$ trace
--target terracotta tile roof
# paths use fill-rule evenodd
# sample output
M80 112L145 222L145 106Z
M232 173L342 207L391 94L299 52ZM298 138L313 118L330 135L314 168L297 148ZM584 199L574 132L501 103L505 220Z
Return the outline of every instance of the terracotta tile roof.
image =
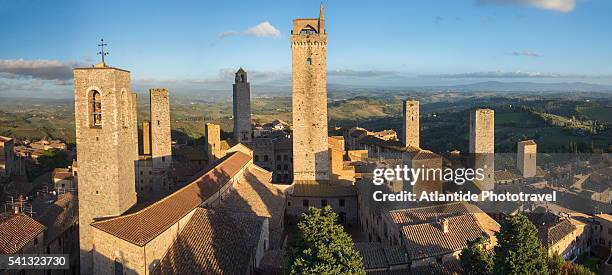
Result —
M8 137L2 136L0 136L0 142L4 143L5 142L12 140L13 139Z
M477 207L461 202L457 202L453 203L449 203L425 207L407 209L393 210L387 213L392 222L399 225L409 225L430 222L440 218L448 217L463 214L481 212Z
M463 270L460 261L456 260L447 261L442 263L435 262L425 265L412 268L412 274L425 275L456 275L463 274Z
M201 208L197 208L190 220L160 262L154 273L159 274L248 274L249 267L262 232L262 227L265 219L253 216Z
M350 185L332 184L328 183L312 181L296 181L293 185L293 190L292 197L329 197L352 196L357 196L357 191L354 185Z
M388 268L395 265L405 265L409 264L408 260L403 247L399 246L390 246L384 245L379 242L359 242L354 244L355 249L359 252L362 257L365 269L373 269Z
M520 141L520 143L528 145L536 145L535 141L533 140L526 140L524 141Z
M4 219L0 221L0 253L5 254L11 254L16 253L25 246L36 238L39 234L43 233L45 227L41 224L25 214L16 214Z
M405 247L411 260L415 260L443 255L455 252L465 247L468 241L472 241L479 237L483 237L490 240L490 236L485 232L472 214L464 214L462 215L447 218L448 224L448 232L443 232L441 222L435 222L403 226L402 233L405 243Z
M494 171L494 177L495 181L503 181L520 179L523 177L510 171L504 170Z
M236 152L224 157L217 166L184 187L164 198L150 205L135 212L111 218L101 219L91 224L93 227L137 245L143 246L167 229L204 202L208 198L217 191L231 178L241 171L244 167L250 163L251 157L241 152Z
M270 218L270 247L274 249L282 243L282 231L286 201L284 192L270 183L272 173L252 164L233 186L229 193L225 197L217 209L222 209L237 212L249 213L257 216Z
M41 214L33 216L37 221L41 223L47 228L44 235L45 243L46 244L56 239L60 235L66 231L70 226L75 225L78 220L78 205L76 197L71 193L65 193L58 198L53 204L48 205L43 209L36 209Z
M72 172L67 168L55 168L52 173L52 178L54 179L65 180L72 179Z

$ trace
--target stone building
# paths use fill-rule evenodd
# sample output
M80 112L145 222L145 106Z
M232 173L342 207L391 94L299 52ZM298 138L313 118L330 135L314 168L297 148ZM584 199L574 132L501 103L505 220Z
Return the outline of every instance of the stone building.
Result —
M170 117L169 96L168 89L149 89L150 99L150 114L149 121L143 121L142 126L142 155L140 155L137 164L137 171L136 177L138 198L142 199L147 199L151 197L163 195L173 189L175 184L172 179L172 156L171 133ZM138 150L138 145L136 139L136 150Z
M526 141L522 141L518 142L517 147L517 168L520 172L523 178L528 178L536 176L536 170L537 144L532 140L528 140Z
M235 82L233 85L233 106L234 138L238 143L249 143L252 141L253 135L251 120L250 91L250 84L247 80L247 72L240 68L235 75Z
M214 163L214 161L220 159L224 154L221 147L220 129L220 125L210 123L206 123L205 126L205 136L204 136L206 144L209 163Z
M19 160L16 155L14 151L14 140L11 138L0 136L0 178L9 178L9 177L17 174L17 168Z
M321 4L319 18L309 19L294 19L291 33L292 63L292 106L293 132L294 180L329 180L328 131L326 76L326 58L327 38L324 22L323 8Z
M475 109L470 112L469 129L470 127L469 152L473 158L474 168L475 169L483 168L485 177L483 180L475 180L474 183L480 190L493 190L494 186L494 110L488 109Z
M103 63L90 68L74 68L75 115L77 154L79 162L79 213L80 263L81 273L92 274L93 254L94 243L91 224L95 218L120 215L136 203L135 176L135 163L138 157L133 141L137 132L135 125L132 121L136 119L133 97L131 93L130 72L125 70L110 67Z
M420 148L420 142L419 138L420 134L419 109L419 101L415 100L409 100L407 101L403 101L403 124L401 140L404 145L408 147Z

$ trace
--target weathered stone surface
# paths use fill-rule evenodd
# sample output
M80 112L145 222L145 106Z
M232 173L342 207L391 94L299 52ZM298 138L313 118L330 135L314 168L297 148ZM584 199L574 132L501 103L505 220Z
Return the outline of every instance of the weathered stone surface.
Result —
M251 113L250 98L250 84L247 80L247 72L240 68L236 73L235 78L235 82L233 85L233 105L234 139L239 143L250 143L252 139Z
M484 169L485 179L481 181L477 180L474 183L482 190L492 190L494 187L494 110L488 109L475 109L470 112L470 140L469 149L474 159L474 168L476 169L480 168Z
M415 100L410 100L406 101L403 101L403 129L401 140L404 145L408 147L420 148L420 136L419 101Z

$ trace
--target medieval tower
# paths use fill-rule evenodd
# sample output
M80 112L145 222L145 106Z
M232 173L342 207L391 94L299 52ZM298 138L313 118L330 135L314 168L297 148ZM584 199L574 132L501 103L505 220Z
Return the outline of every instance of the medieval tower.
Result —
M518 142L517 147L517 169L521 172L521 176L525 178L535 177L536 173L536 166L537 144L532 140L522 141Z
M294 19L291 34L292 62L292 100L294 181L307 180L329 180L328 132L326 78L326 58L327 36L325 31L323 7L321 4L319 18L311 19Z
M169 184L169 174L171 169L172 161L171 136L169 97L168 89L150 89L150 127L151 155L154 175L152 188L154 193L168 190Z
M103 62L93 68L74 68L75 117L76 131L77 155L79 163L79 214L80 266L82 274L91 274L93 261L93 240L91 224L94 218L120 215L136 203L135 180L135 162L138 158L137 150L134 146L136 118L134 97L131 93L130 72L115 68L108 67Z
M492 190L494 186L494 110L488 109L475 109L470 112L470 119L469 123L470 127L469 152L474 159L474 169L483 169L485 178L474 182L481 190Z
M415 100L410 100L408 101L403 101L403 124L401 140L404 145L408 147L420 148L420 143L419 138L420 138L419 105L419 101Z
M221 152L220 125L209 123L205 123L205 138L209 164L214 162L214 161L223 157Z
M241 68L235 73L235 82L233 85L233 104L234 130L234 139L239 143L250 143L252 140L251 115L250 98L250 85L247 79L247 73Z

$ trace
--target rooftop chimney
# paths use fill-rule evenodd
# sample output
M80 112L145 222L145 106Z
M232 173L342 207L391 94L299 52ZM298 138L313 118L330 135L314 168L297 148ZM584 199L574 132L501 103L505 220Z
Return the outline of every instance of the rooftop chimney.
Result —
M448 233L449 231L449 222L447 218L444 218L440 220L441 230L442 228L443 233Z

